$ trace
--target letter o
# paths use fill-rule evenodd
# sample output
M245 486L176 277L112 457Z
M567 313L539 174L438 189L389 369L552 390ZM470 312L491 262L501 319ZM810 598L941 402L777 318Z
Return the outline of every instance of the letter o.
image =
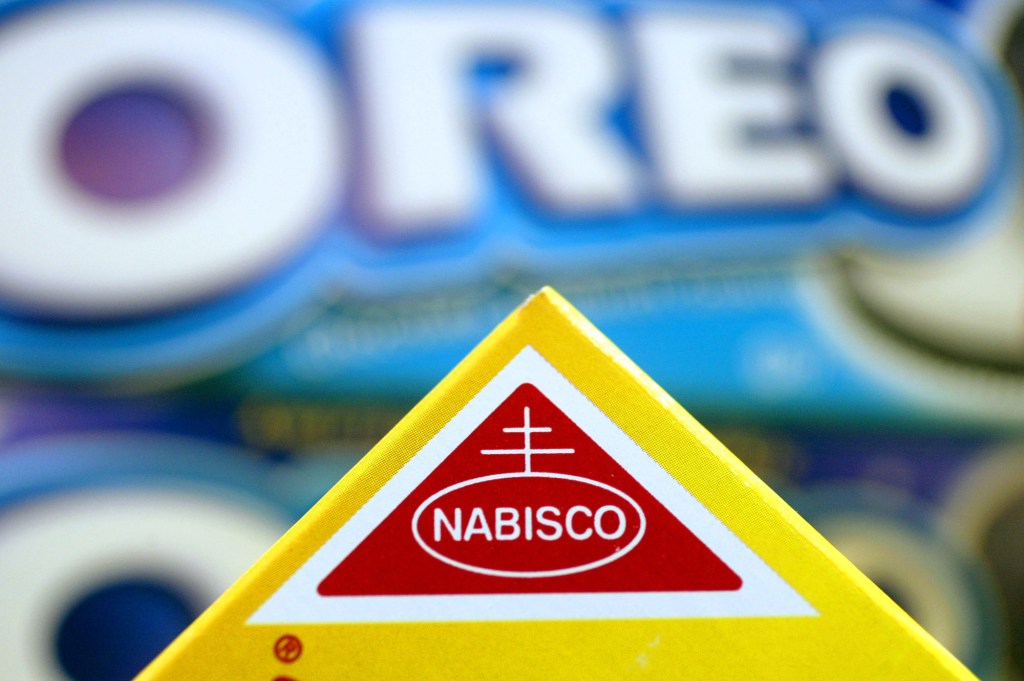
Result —
M0 78L9 102L0 131L0 294L15 305L68 318L137 313L192 301L242 285L287 258L308 242L338 190L345 157L341 103L327 63L307 44L255 16L212 4L153 2L54 6L6 21L0 28ZM169 196L122 206L89 195L69 183L55 153L66 122L74 111L96 95L137 83L166 84L188 96L210 114L217 134L216 148L201 177Z
M831 142L839 148L852 180L864 190L888 203L920 210L946 210L968 199L985 178L994 151L983 91L961 65L959 59L935 39L917 31L898 31L869 26L845 32L825 43L818 56L814 73L822 124ZM927 134L914 138L902 131L889 114L883 98L891 88L901 85L909 87L922 99L933 121Z
M606 505L599 508L595 514L594 519L594 530L602 539L613 540L622 537L626 530L627 523L625 515L622 510L615 506L611 505ZM605 514L611 512L618 518L618 525L616 531L612 533L606 533L603 528L602 521Z

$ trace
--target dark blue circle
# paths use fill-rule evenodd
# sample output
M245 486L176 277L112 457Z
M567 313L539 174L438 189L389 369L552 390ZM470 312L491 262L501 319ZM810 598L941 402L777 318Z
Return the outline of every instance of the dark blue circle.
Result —
M911 87L902 84L898 84L891 87L886 94L886 105L890 116L897 126L910 137L923 137L929 134L932 124L930 113L923 98Z
M87 594L69 610L57 627L55 638L56 655L65 672L76 681L130 681L178 635L198 614L192 604L178 592L157 581L139 578L108 584Z

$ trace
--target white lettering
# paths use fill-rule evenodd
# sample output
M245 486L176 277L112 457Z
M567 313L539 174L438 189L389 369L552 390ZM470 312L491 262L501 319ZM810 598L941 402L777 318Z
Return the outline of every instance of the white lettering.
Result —
M464 541L469 541L474 535L479 534L484 536L488 541L492 541L493 537L482 509L476 506L471 512L463 538Z
M434 7L406 5L368 11L356 18L351 37L357 59L355 64L368 154L369 207L380 228L392 234L404 235L467 224L483 200L483 129L488 121L511 168L526 180L526 189L552 209L579 213L620 209L632 204L636 195L636 171L622 143L611 134L605 119L619 87L620 74L612 37L598 20L583 12L529 5ZM476 120L467 76L484 59L508 60L516 69L491 98L488 115Z
M627 522L624 512L618 507L611 505L606 505L599 508L594 516L594 531L602 538L608 540L614 540L622 537L625 532ZM605 532L602 520L607 513L613 514L617 520L617 528L612 532Z
M518 539L521 533L519 522L519 512L517 509L508 507L499 507L495 509L495 539L502 541L506 541Z
M578 541L583 541L595 535L605 540L615 540L621 538L629 527L625 512L616 505L607 504L598 508L596 512L584 505L575 505L569 508L562 521L560 509L554 506L542 506L535 513L531 507L526 507L522 510L512 507L497 507L490 511L480 507L473 507L468 514L468 522L463 526L463 508L457 508L447 511L438 507L433 509L433 539L435 543L447 539L458 541L468 541L475 536L482 536L488 541L514 541L519 539L532 540L535 535L543 541L556 541L564 535Z
M640 91L650 147L666 198L681 205L808 202L823 199L833 184L832 173L824 155L809 140L796 135L794 128L801 111L800 94L784 73L797 54L801 35L798 28L778 15L745 17L694 13L688 8L685 13L662 11L645 13L632 23L640 71Z
M990 162L993 144L979 84L959 67L960 62L948 49L921 33L897 32L873 26L849 31L826 43L820 51L814 73L822 124L845 161L848 172L856 185L887 203L923 210L947 208L965 200L976 191ZM889 110L886 98L896 88L902 88L916 99L927 121L926 128L913 135L901 128Z
M861 193L913 213L949 210L978 196L1004 131L981 71L939 37L902 21L860 21L840 32L830 29L811 61L811 81L798 83L792 65L809 46L795 15L779 11L633 10L624 37L586 5L500 4L367 7L346 15L338 34L359 96L362 183L353 193L345 185L348 130L345 99L328 62L290 31L217 4L161 3L58 4L0 22L0 81L15 106L6 108L0 134L0 292L17 306L65 317L124 315L170 308L238 289L287 260L311 239L338 196L356 194L366 203L364 216L386 233L400 237L474 227L477 213L488 202L489 150L547 214L575 216L616 213L639 205L645 173L609 117L619 107L639 112L642 140L665 202L681 208L820 202L837 184L837 172ZM201 173L165 196L123 205L94 196L69 182L52 155L82 96L149 83L164 84L195 102L217 135ZM498 60L511 68L482 101L469 79L474 69ZM894 92L919 110L919 130L912 130L891 111ZM523 533L555 533L537 514L523 517ZM815 113L821 139L799 131ZM623 82L626 63L635 63L637 84Z
M0 81L14 106L6 106L0 133L0 289L19 303L66 317L134 313L206 298L249 282L305 245L317 229L342 178L344 120L341 100L327 62L292 32L214 3L58 3L44 10L6 19L0 27ZM168 84L196 102L218 135L202 173L165 195L129 204L113 202L75 187L54 160L65 126L91 88L94 96L141 83Z
M566 514L565 521L565 526L567 534L574 540L584 540L589 538L593 534L593 530L589 528L582 532L576 532L573 525L573 520L576 515L581 514L592 518L592 512L586 507L577 505L570 508Z
M552 506L543 506L538 509L536 516L537 524L550 530L546 532L539 526L536 533L539 538L546 541L553 541L557 540L562 536L563 530L561 524L556 520L560 515L560 510ZM553 516L551 519L547 516Z
M438 543L441 539L441 529L442 525L447 529L452 539L460 542L462 530L462 509L457 507L454 511L454 523L450 522L445 515L443 510L439 508L434 508L434 541Z

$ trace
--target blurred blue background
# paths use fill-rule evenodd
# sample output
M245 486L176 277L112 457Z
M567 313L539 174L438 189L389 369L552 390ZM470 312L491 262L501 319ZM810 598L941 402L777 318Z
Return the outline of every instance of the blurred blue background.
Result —
M662 2L622 1L412 3L377 0L74 2L0 1L0 652L14 679L128 680L246 568L527 294L551 283L984 680L1024 679L1024 204L1021 199L1024 2Z

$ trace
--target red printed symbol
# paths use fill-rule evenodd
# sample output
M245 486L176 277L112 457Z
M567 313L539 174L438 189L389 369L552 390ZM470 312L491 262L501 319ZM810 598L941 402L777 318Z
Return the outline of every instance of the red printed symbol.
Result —
M274 646L274 653L278 660L284 663L289 664L294 662L301 656L303 649L300 639L294 635L286 634L277 639Z
M574 448L534 448L531 435L552 432L551 426L532 426L530 407L523 407L522 426L502 427L503 433L521 433L524 441L521 448L481 449L481 455L523 455L525 471L490 475L461 482L437 492L421 504L412 517L412 533L422 549L439 560L466 571L493 576L534 578L566 575L593 569L624 557L641 541L646 522L642 509L631 497L610 485L580 476L531 470L534 455L574 455ZM486 544L489 551L481 552L480 545ZM505 506L495 500L509 499ZM569 506L559 500L572 500Z
M320 596L375 595L731 591L739 588L743 581L585 432L531 383L522 384L485 419L318 584Z

